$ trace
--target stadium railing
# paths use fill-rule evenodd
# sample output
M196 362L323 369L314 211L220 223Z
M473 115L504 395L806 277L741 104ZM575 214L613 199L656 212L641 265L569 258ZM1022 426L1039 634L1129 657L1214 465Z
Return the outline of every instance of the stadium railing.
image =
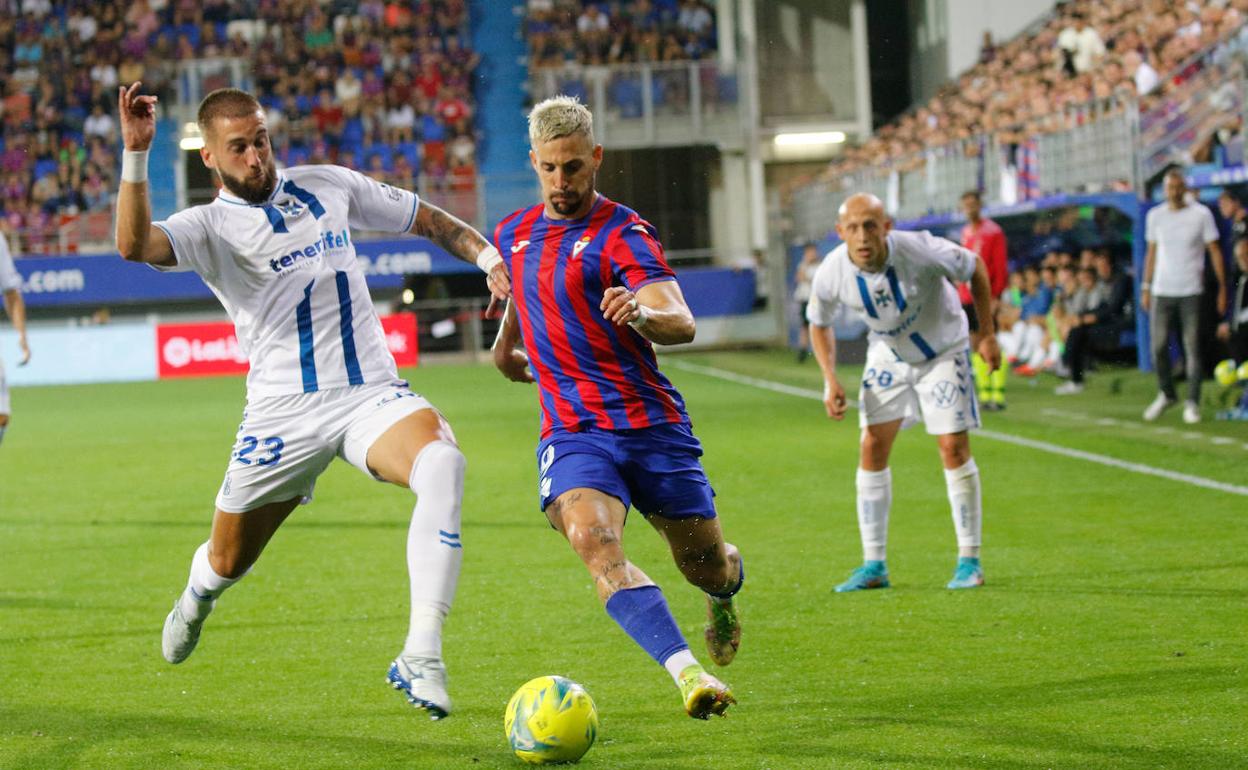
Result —
M1220 44L1190 59L1161 79L1169 85L1164 93L1144 97L1117 95L1065 107L1047 116L1038 129L1017 143L983 135L809 184L793 194L793 239L819 240L830 231L832 213L847 194L860 191L875 194L898 219L912 220L956 211L962 191L980 189L988 205L1011 205L1055 195L1131 191L1143 196L1145 185L1170 164L1215 163L1222 166L1248 165L1248 64L1248 30L1246 26Z
M713 143L728 147L741 147L747 139L737 85L742 81L738 68L725 66L716 61L703 60L674 63L649 63L606 66L573 66L535 69L530 74L529 89L534 102L559 94L576 96L594 112L597 138L617 148Z

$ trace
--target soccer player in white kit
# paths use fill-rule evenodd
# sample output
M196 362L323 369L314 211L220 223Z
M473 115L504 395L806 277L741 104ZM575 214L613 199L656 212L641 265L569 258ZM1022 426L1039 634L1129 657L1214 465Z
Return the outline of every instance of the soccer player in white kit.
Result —
M310 501L316 479L337 455L376 479L412 489L417 498L406 543L411 595L410 627L404 648L388 670L387 680L436 720L451 711L441 648L441 628L452 603L462 557L460 512L465 461L446 419L399 379L353 247L351 228L424 234L459 258L482 266L492 293L501 300L510 294L510 281L497 251L475 230L408 191L381 184L347 168L324 165L276 170L263 110L251 94L231 88L212 92L200 104L198 121L205 143L200 156L225 184L214 201L151 223L145 158L155 132L155 97L137 94L137 83L118 92L125 153L117 210L117 245L122 257L164 270L195 270L214 292L234 323L239 342L248 355L247 404L219 494L210 539L193 554L188 584L166 619L161 652L170 663L182 662L195 648L204 621L222 592L246 574L278 527L299 503Z
M0 232L0 292L3 296L3 305L18 335L18 339L22 354L19 365L25 365L30 359L31 355L26 332L26 315L25 306L21 291L22 280L16 269L3 232ZM2 442L9 423L10 405L9 395L3 360L0 357L0 442Z
M878 197L860 193L847 199L838 212L837 234L845 241L829 253L816 271L807 311L812 349L825 377L824 403L829 418L843 420L848 405L845 392L836 374L836 344L832 324L838 305L844 304L861 313L869 329L867 357L859 393L861 434L860 463L856 478L858 519L865 561L836 592L888 587L886 544L891 493L890 450L901 427L922 418L929 434L937 435L960 553L949 589L970 588L984 584L979 559L982 517L980 476L970 451L968 431L980 425L967 320L952 282L970 282L980 327L976 335L976 350L993 370L1001 364L990 311L991 291L986 266L974 252L928 232L896 232Z

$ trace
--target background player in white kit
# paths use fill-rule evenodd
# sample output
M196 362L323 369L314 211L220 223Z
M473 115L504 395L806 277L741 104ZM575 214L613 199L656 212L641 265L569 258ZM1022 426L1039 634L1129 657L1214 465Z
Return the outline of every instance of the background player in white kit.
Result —
M828 416L841 421L847 409L845 392L836 375L836 347L832 324L838 304L844 304L863 314L869 329L869 346L860 389L861 452L857 479L857 510L865 563L835 590L840 592L889 586L885 557L892 480L887 459L901 427L922 417L929 433L937 436L957 538L959 557L950 589L975 587L984 584L979 559L982 517L980 477L970 451L968 430L980 426L971 363L967 318L952 282L969 282L980 323L975 348L993 370L1001 364L990 310L991 292L986 266L974 252L926 232L896 232L879 199L866 193L849 197L838 211L837 233L845 242L830 252L816 272L807 311L812 348L825 377L824 401Z
M3 305L18 335L18 342L23 354L18 365L25 365L31 357L26 331L26 312L21 290L22 280L14 265L4 234L0 230L0 292L3 296ZM9 422L10 412L9 395L2 356L0 359L0 443L2 441Z
M137 95L138 83L119 90L119 105L125 149L117 212L117 245L122 257L164 270L195 270L220 299L250 360L247 405L216 505L210 540L194 552L188 584L166 619L161 652L172 664L184 660L195 648L203 622L220 594L246 574L280 524L300 502L310 501L316 479L337 455L375 478L409 488L418 496L406 543L411 592L410 628L404 647L387 674L388 681L436 720L451 710L441 652L441 630L454 596L461 560L460 511L465 460L444 417L398 377L352 245L351 227L426 235L459 258L482 266L494 296L505 300L511 286L498 252L475 230L405 190L396 189L339 166L305 166L276 171L263 110L252 95L231 88L212 92L200 105L198 120L205 142L200 156L225 184L214 201L151 224L145 158L155 132L155 97Z

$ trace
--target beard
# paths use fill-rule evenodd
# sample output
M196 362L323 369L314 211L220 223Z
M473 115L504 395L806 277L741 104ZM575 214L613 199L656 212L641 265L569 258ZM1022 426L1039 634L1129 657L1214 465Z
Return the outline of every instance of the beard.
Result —
M217 172L221 179L225 188L238 197L250 203L262 203L270 197L276 184L276 174L275 165L271 159L263 168L259 178L247 179L232 176L218 169Z
M574 193L563 193L559 199L552 197L550 200L551 206L560 216L569 216L575 213L581 206L584 199L582 195Z

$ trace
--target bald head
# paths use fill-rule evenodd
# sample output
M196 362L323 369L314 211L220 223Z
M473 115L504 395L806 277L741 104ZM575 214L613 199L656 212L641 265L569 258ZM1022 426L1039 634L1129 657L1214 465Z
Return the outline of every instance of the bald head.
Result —
M838 210L837 233L845 243L851 262L860 269L869 272L881 271L887 259L887 237L892 225L881 201L875 195L859 193L848 197Z
M856 215L873 214L883 219L887 219L883 203L879 198L869 193L857 193L846 199L838 209L838 219L842 219L852 213Z

